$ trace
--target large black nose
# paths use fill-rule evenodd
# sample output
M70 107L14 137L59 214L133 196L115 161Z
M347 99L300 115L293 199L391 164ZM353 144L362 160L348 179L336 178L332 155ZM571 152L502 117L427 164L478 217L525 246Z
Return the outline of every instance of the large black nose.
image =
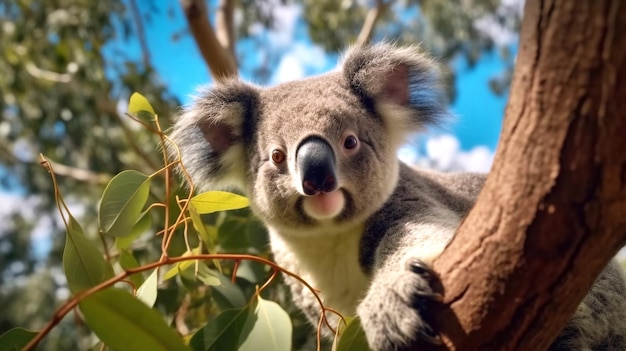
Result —
M337 182L335 162L335 155L330 145L324 140L318 137L309 137L302 142L297 149L296 158L296 162L304 191L306 195L315 195L320 192L331 192L337 188Z

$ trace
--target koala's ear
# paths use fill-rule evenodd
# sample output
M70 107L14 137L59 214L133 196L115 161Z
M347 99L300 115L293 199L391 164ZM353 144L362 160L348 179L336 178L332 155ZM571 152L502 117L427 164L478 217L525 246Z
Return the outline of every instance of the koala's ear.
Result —
M449 116L445 90L442 85L440 70L434 62L414 46L404 47L399 47L392 44L377 44L372 46L356 47L349 51L344 61L343 68L344 77L353 93L360 97L367 108L374 110L384 118L389 130L404 135L410 132L419 130L425 125L439 122Z
M178 150L172 146L167 147L172 158L177 159L179 150L183 166L190 176L197 190L204 191L210 189L224 189L233 188L245 192L245 172L246 159L245 146L246 140L250 138L253 129L258 98L258 94L255 88L238 81L231 81L210 90L202 90L189 107L185 108L173 128L170 138L177 146Z

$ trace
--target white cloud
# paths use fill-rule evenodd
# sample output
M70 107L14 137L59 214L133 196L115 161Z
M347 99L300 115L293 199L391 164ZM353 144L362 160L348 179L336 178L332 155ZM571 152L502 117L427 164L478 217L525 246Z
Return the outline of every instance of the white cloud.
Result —
M274 83L280 83L299 79L304 77L305 75L303 64L292 54L284 54L271 80Z
M416 146L407 145L399 150L398 157L404 162L411 165L443 171L455 171L478 172L485 173L489 171L493 162L494 153L487 146L477 146L467 151L461 150L459 140L452 135L446 134L430 137L426 142L426 155L420 155Z
M512 30L514 24L509 20L516 18L521 18L524 4L524 0L501 0L499 7L496 9L495 14L487 15L475 21L474 27L478 30L489 36L498 46L505 46L516 42L518 38L518 34ZM502 18L511 22L503 24L499 21L498 18Z
M281 5L277 0L276 4L270 4L273 15L275 20L273 24L274 28L268 32L268 37L271 42L273 47L278 48L288 47L294 43L294 35L297 22L301 15L302 10L300 5L294 4Z
M324 70L327 66L327 57L323 49L314 45L306 45L302 43L295 43L282 57L278 66L271 79L272 84L276 84L303 78L313 73L318 73Z

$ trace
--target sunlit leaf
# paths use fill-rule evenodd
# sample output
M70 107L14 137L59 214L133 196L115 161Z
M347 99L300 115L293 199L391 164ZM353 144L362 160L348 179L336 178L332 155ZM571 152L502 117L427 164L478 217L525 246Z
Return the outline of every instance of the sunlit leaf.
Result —
M244 208L249 206L249 201L246 197L229 192L217 191L210 191L195 196L190 200L192 205L194 206L198 214L206 214L221 211L231 210Z
M153 108L146 98L142 95L136 92L134 92L130 97L128 109L130 113L135 114L139 111L146 111L155 114L155 112Z
M157 297L158 273L158 269L155 269L138 289L136 294L137 298L144 302L148 307L153 307L156 301Z
M148 197L150 185L150 177L134 170L128 170L120 173L111 179L104 191L100 205L99 215L100 227L103 233L118 237L130 235L134 226L137 222Z
M193 260L189 259L191 260L182 261L175 264L163 275L163 280L167 280L174 277L180 273L194 264L198 260ZM199 254L201 251L201 247L199 246L196 248L192 249L192 251L187 251L180 257L185 257Z
M214 319L209 322L201 329L196 332L190 341L190 346L195 350L213 350L217 351L226 350L237 350L238 343L247 321L250 317L254 318L251 312L250 306L239 309L233 309L227 310L221 313ZM257 351L262 349L262 345L258 345Z
M37 335L37 332L32 331L22 328L13 328L0 335L0 351L17 351L21 350L25 346Z
M119 259L118 261L121 267L126 270L134 268L139 267L139 265L135 258L129 250L122 249L120 252ZM137 273L130 276L129 278L135 285L136 288L142 285L144 281L141 273Z
M361 325L359 318L353 318L347 322L347 325L342 332L337 346L336 351L362 351L370 350L367 341L366 337Z
M104 260L102 253L97 249L93 243L86 238L80 225L72 216L68 214L68 222L65 248L63 254L63 266L69 288L74 294L80 291L85 290L94 286L113 276L113 271L112 267L108 262Z
M190 202L189 207L189 212L192 222L194 228L198 233L201 239L210 252L208 253L216 253L215 244L217 240L217 228L214 226L204 224L194 204ZM215 259L214 258L213 263L218 270L218 271L222 272L221 264L220 264L219 260Z
M259 296L254 312L255 320L248 318L247 324L252 326L250 333L242 334L240 338L241 342L238 351L258 351L261 344L263 349L277 351L290 351L292 347L291 345L292 337L292 323L286 311L275 302L263 299Z
M222 274L211 269L207 267L207 265L203 262L199 262L197 278L206 285L213 286L217 286L221 285L220 277Z
M95 293L82 300L79 305L87 324L102 341L109 347L118 351L137 351L148 350L153 351L190 350L183 342L181 337L171 328L167 326L159 312L150 308L127 292L116 288L109 288Z

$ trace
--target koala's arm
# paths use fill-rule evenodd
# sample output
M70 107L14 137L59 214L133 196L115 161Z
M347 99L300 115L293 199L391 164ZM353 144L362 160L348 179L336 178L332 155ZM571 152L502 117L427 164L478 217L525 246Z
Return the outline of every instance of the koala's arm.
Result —
M460 222L471 207L484 181L484 176L476 174L441 174L416 171L402 165L400 172L400 182L388 203L369 220L362 243L362 263L372 276L372 283L357 310L370 344L376 350L394 350L422 341L437 342L436 335L423 319L430 301L439 297L431 288L431 272L429 266L435 258L439 256L453 236Z
M436 334L423 318L427 316L429 303L436 295L431 288L429 265L443 250L454 234L464 215L469 211L484 181L484 176L472 174L449 175L419 172L415 175L407 174L405 168L401 173L400 182L390 202L373 217L364 236L361 261L372 276L372 284L357 310L370 344L376 350L395 350L424 341L436 342ZM585 351L626 350L626 285L623 270L614 259L602 272L568 323L550 347L548 351ZM412 189L420 189L415 194Z
M549 351L559 351L626 350L626 286L622 269L616 260L612 260L598 277L591 289L577 309L573 316L549 349Z

